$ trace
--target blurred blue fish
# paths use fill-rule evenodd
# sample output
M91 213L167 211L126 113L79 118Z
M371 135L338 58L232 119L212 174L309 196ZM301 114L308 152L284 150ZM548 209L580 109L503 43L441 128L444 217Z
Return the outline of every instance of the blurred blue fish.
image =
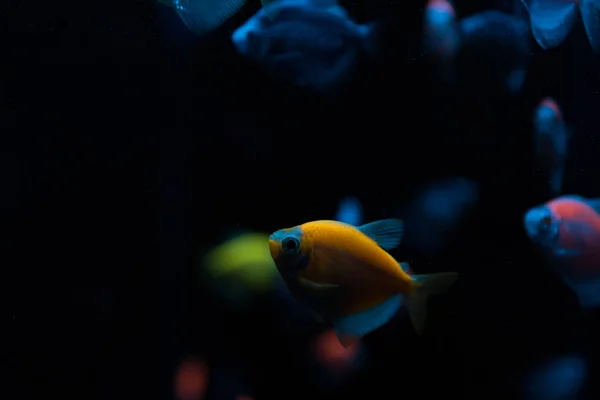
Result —
M339 205L335 220L348 224L356 226L362 225L362 208L360 203L357 198L353 197L347 197L342 200Z
M529 26L525 18L516 10L513 15L494 10L488 10L457 20L455 9L448 0L429 0L425 10L424 51L434 58L439 67L442 80L453 81L456 73L454 61L458 55L475 57L479 60L491 60L485 64L477 63L479 68L488 66L484 72L478 70L476 74L466 73L470 78L481 76L488 81L503 82L504 89L512 93L519 92L524 83L531 56Z
M554 99L548 97L543 99L535 111L534 122L534 152L537 158L538 165L550 177L549 181L553 196L557 196L561 191L563 183L563 177L567 155L569 131L563 119L562 113L558 105Z
M513 94L521 90L524 83L531 56L529 27L526 21L520 17L493 10L488 10L459 20L459 31L465 48L478 53L484 53L494 59L494 70L488 71L488 77L495 80L503 81L506 89Z
M478 201L479 192L476 183L465 178L452 178L430 184L421 189L414 198L409 206L404 219L406 227L406 239L419 250L429 252L439 251L443 248L445 240L471 207Z
M584 384L587 374L587 367L585 362L579 355L566 355L539 366L534 369L528 378L525 383L525 399L530 400L553 400L576 399Z
M448 59L452 59L457 53L459 48L459 44L458 30L456 22L456 13L452 4L447 0L429 0L424 11L424 49L427 53L432 54L441 60Z
M259 11L233 33L232 42L240 54L256 62L277 76L296 85L309 87L323 91L332 89L344 81L354 69L357 57L362 51L372 52L374 32L372 25L359 25L352 21L345 10L333 0L278 0Z
M522 0L524 4L529 12L531 26L534 38L542 48L546 49L555 47L561 44L566 38L572 29L578 18L578 9L581 14L581 18L590 44L592 48L595 52L600 52L600 0Z

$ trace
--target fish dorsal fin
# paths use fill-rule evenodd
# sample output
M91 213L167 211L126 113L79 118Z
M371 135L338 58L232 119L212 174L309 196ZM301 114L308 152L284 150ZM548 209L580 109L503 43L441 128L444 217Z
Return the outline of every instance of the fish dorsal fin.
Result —
M338 4L337 0L305 0L307 4L308 3L317 7L327 8L326 9L337 6Z
M361 232L373 240L382 248L386 250L392 249L398 246L402 239L404 231L404 223L398 219L387 219L376 221L363 225L358 228Z
M586 199L585 202L595 211L600 215L600 198L596 198L598 199Z

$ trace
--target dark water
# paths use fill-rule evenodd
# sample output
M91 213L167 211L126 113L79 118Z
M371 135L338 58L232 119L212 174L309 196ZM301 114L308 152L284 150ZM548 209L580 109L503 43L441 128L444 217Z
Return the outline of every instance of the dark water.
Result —
M238 17L203 41L192 36L172 14L161 12L148 2L53 3L35 2L1 5L3 75L0 88L2 156L7 160L2 218L6 319L9 336L6 342L15 397L62 396L92 398L172 398L172 370L186 353L206 354L212 361L214 376L207 398L233 399L240 384L257 399L334 398L420 398L439 395L468 399L522 398L521 381L533 363L550 356L582 351L589 364L585 399L597 398L600 388L593 378L600 375L600 355L595 347L600 330L597 313L581 311L573 294L548 271L523 232L522 213L549 198L545 184L535 173L531 136L531 115L541 96L555 96L576 131L569 150L564 192L599 198L600 156L600 58L592 53L579 26L561 47L545 51L535 46L525 87L518 96L483 91L474 84L442 89L433 84L431 64L421 55L422 1L344 4L356 19L363 22L385 15L381 59L361 62L361 76L349 84L342 96L326 99L276 83L236 54L228 38L231 31L258 8L249 4ZM322 390L307 358L307 336L286 337L272 328L274 303L264 298L247 311L232 311L196 287L192 267L198 248L214 246L231 230L240 227L268 232L305 221L331 218L341 197L351 194L360 197L367 221L389 217L425 181L463 175L480 183L480 202L451 248L435 256L416 252L400 255L423 273L452 270L462 274L458 288L437 304L441 327L418 338L405 320L395 321L387 331L365 337L371 360L359 375L335 391ZM465 16L494 5L462 3ZM486 74L483 69L467 65L465 74Z

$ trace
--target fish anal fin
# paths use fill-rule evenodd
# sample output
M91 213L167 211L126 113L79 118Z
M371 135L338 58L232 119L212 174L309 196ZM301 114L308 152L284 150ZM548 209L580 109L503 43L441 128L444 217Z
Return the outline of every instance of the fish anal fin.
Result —
M387 299L379 304L366 310L354 314L342 316L337 316L330 319L341 344L345 346L344 342L349 343L357 340L388 322L395 314L402 304L402 296L399 294L391 296Z

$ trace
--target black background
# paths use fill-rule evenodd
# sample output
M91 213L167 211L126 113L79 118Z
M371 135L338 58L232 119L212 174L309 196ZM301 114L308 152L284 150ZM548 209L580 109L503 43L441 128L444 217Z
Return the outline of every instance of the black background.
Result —
M589 377L598 376L600 357L594 347L599 330L597 314L580 311L574 295L546 270L522 229L522 216L526 209L549 199L543 181L534 169L531 138L531 114L542 96L554 95L575 131L570 147L564 192L600 198L599 125L596 110L600 109L600 59L591 53L580 24L560 48L544 51L536 45L524 90L516 97L474 82L486 76L487 60L474 56L463 58L460 86L446 89L435 84L431 67L419 49L423 2L379 1L343 3L359 22L379 20L382 47L378 60L363 60L360 77L338 98L324 100L277 83L237 56L229 40L230 32L256 10L259 4L250 3L232 21L203 41L193 36L170 11L146 2L4 2L0 7L3 74L0 85L3 173L4 285L11 380L20 398L51 396L114 398L170 397L172 371L183 355L193 353L208 355L215 369L235 364L256 399L340 397L363 398L447 396L461 398L518 398L522 377L531 363L548 355L582 350L590 363ZM426 180L460 175L475 179L481 186L481 202L449 250L435 257L404 249L394 254L422 273L452 270L462 273L459 285L438 309L448 317L440 330L417 338L407 325L399 328L397 341L384 340L377 332L364 339L375 360L361 376L334 394L319 391L307 376L303 344L269 331L269 305L240 315L229 314L207 294L198 292L190 275L197 247L216 245L230 229L238 227L267 231L332 216L340 198L352 193L360 198L368 221L388 217ZM496 4L458 1L459 15L468 15ZM212 382L208 397L230 398L214 389ZM589 385L586 398L596 398L599 388ZM232 339L239 344L225 352Z

